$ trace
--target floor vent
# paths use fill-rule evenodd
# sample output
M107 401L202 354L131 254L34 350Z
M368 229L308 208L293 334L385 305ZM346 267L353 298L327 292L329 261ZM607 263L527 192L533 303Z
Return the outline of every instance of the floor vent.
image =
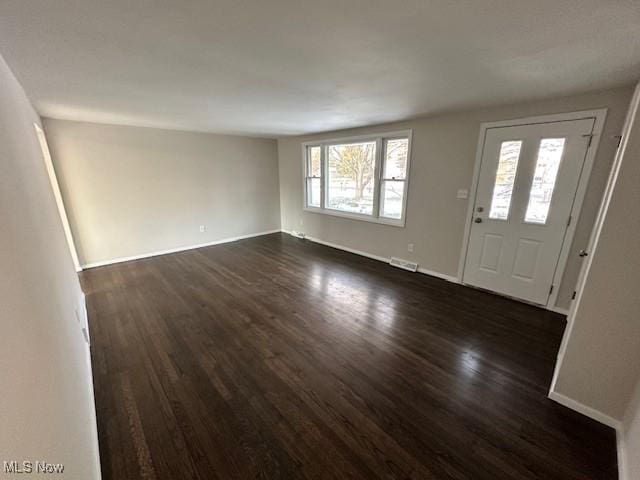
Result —
M395 257L392 257L390 263L392 266L413 272L416 272L418 267L418 263L412 262Z

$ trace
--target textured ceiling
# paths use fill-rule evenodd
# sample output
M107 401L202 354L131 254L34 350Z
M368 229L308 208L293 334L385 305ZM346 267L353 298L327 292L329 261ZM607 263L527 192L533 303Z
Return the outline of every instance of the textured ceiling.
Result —
M119 124L273 136L322 131L397 120L431 113L588 91L631 83L640 77L640 1L588 0L320 0L312 2L305 0L1 0L0 5L0 52L15 72L40 114L50 117Z

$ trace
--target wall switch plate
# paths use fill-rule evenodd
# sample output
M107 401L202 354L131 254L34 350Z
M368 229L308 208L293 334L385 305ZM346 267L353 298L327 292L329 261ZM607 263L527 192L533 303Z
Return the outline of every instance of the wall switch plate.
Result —
M467 199L469 194L468 189L459 189L457 192L457 196L455 196L459 199Z
M200 225L199 230L202 234L203 233L206 231L206 226L204 225Z
M414 250L414 245L413 243L409 243L408 246L408 252L413 252Z

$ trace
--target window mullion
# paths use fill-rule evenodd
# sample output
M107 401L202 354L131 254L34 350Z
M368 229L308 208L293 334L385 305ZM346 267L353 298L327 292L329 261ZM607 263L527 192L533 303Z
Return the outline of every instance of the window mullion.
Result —
M406 203L408 192L408 186L407 177L406 173L403 179L402 178L403 190L402 206L401 208L400 221L404 221L404 220L406 213Z
M320 171L321 175L320 184L320 208L325 210L326 194L327 196L326 189L327 168L326 155L326 145L321 145L321 166Z
M309 175L310 171L309 166L309 146L305 146L304 151L304 205L306 208L310 207L309 202Z
M376 139L376 150L374 172L374 183L373 206L373 210L372 214L373 218L379 218L380 207L380 203L381 195L380 197L381 185L382 170L383 150L383 141L380 137Z

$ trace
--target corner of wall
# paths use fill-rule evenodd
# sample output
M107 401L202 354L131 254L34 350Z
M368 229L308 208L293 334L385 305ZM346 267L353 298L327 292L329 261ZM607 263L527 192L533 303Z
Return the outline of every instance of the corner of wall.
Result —
M11 184L0 184L0 215L3 219L3 232L0 238L0 256L11 275L11 281L0 284L0 302L5 308L0 310L0 322L6 337L0 369L15 386L3 393L3 428L9 435L0 435L0 450L15 458L48 457L65 465L65 476L76 475L95 480L100 478L94 395L90 370L83 362L90 364L89 348L82 341L79 325L85 316L84 297L68 247L34 126L42 123L26 94L4 59L0 56L0 151L0 176L11 178ZM23 377L30 382L13 381Z
M278 182L277 186L278 192L278 211L279 223L278 227L281 231L284 225L283 220L283 210L282 206L283 202L282 197L282 190L281 186L282 182L280 172L281 174L280 155L280 139L276 139L276 158L277 178Z

